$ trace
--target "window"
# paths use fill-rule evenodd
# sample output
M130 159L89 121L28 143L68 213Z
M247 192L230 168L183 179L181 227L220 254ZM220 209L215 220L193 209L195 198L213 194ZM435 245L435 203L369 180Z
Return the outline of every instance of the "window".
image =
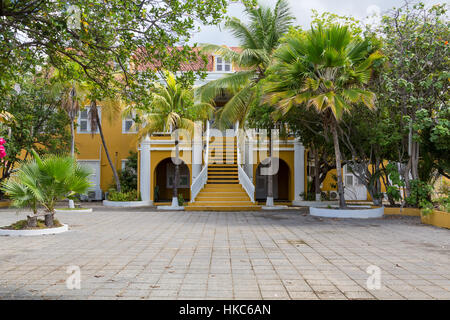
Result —
M231 62L219 56L217 56L216 59L216 71L222 71L228 72L232 71Z
M189 188L189 170L187 166L185 165L180 165L180 177L179 184L178 188ZM170 164L167 164L166 173L167 180L166 183L166 187L169 188L173 188L175 167L172 163L168 163Z
M346 175L345 178L345 185L348 186L353 186L353 175Z
M91 126L90 115L89 113L90 107L85 107L84 109L79 112L78 119L78 133L92 133ZM100 121L101 123L101 109L102 108L98 107L99 111L99 115ZM98 133L98 130L94 133Z
M122 133L136 133L138 130L137 126L134 126L135 123L134 118L135 114L134 113L130 115L123 119L122 124Z

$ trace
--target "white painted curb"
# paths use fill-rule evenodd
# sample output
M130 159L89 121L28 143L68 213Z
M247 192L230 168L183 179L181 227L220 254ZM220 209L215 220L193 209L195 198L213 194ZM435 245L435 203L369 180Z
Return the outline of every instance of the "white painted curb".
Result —
M144 207L153 205L153 202L149 200L150 201L125 201L123 202L119 201L115 201L103 200L103 205L107 207Z
M33 236L44 235L57 234L62 233L68 231L68 226L67 224L63 224L63 226L56 228L41 229L27 230L12 230L0 229L0 236Z
M55 213L92 213L93 211L93 209L91 208L85 208L87 209L73 210L69 210L55 209Z
M362 209L360 210L340 210L325 208L310 207L310 215L314 216L332 218L343 218L364 219L381 218L384 214L384 207L375 208L365 207L357 207Z
M261 209L264 210L270 211L283 210L288 209L288 206L262 206Z
M158 211L159 210L170 211L183 211L186 209L182 206L177 206L179 207L173 206L157 206Z

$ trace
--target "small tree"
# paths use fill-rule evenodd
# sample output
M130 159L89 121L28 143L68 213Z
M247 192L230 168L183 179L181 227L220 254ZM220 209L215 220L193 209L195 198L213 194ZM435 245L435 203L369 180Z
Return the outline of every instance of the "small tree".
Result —
M155 83L155 87L152 92L150 104L144 107L135 107L138 119L142 124L141 128L138 133L138 138L143 138L155 132L171 132L175 134L175 167L172 206L178 206L179 166L181 162L179 158L179 140L178 129L185 129L192 133L194 130L194 121L199 120L206 120L210 118L215 107L208 103L196 102L194 99L193 90L185 87L180 83L178 83L174 74L170 73L166 73L165 78L166 86L159 83Z
M11 197L13 201L13 205L20 207L30 207L33 211L33 216L27 220L29 225L33 225L37 216L37 206L38 204L44 207L45 214L45 225L51 228L54 224L55 204L59 201L67 198L73 199L76 194L82 194L86 193L91 185L88 179L91 173L87 168L81 166L75 161L73 157L65 156L49 155L41 159L33 149L32 151L34 159L23 164L12 178L2 183L1 189Z
M341 209L346 206L341 168L342 161L339 143L338 124L345 112L350 112L352 106L361 103L370 109L374 109L375 94L365 89L372 72L371 68L373 61L380 57L380 53L369 54L369 43L353 36L347 27L336 25L324 28L320 25L316 28L312 27L305 37L293 37L287 40L286 45L282 46L275 55L276 62L270 71L272 76L266 91L272 95L273 102L277 102L281 112L286 113L293 107L313 107L320 113L324 126L329 128L332 134L335 153L339 199Z

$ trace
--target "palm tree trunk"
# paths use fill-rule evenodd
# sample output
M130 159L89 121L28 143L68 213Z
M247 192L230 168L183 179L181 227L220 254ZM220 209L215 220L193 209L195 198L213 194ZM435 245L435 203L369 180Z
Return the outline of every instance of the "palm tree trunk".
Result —
M273 179L272 158L272 145L271 130L269 129L268 141L269 157L270 162L269 163L269 168L270 168L268 177L267 182L267 193L266 206L272 207L274 206L273 189Z
M71 130L71 155L73 159L74 157L75 139L74 132L74 124L73 111L71 111L70 118L71 122L70 126ZM69 200L69 208L74 208L74 201L70 199ZM72 110L73 108L73 102L72 104Z
M71 127L70 125L71 129L71 156L74 157L75 148L75 144L74 127L74 119L71 118Z
M49 228L54 226L54 212L47 212L49 213L45 214L44 218L46 227L50 227Z
M97 120L96 118L98 128L104 149L110 166L113 172L113 175L115 180L117 192L121 192L121 187L119 178L115 167L111 159L106 143L103 133L101 124L99 119L98 118L98 113L96 113Z
M174 176L173 193L172 206L176 206L177 207L179 206L178 199L178 188L180 175L179 172L179 165L180 161L179 156L179 139L178 132L179 131L175 130L175 150L176 154L175 169Z
M37 216L35 216L34 214L30 216L27 216L27 227L30 228L37 227Z
M320 179L320 172L319 153L317 149L314 145L313 147L314 165L314 176L315 200L317 201L321 201Z
M333 117L331 120L331 131L332 133L335 152L336 163L337 179L338 188L339 200L339 204L340 208L346 208L346 203L344 193L344 188L342 174L341 159L342 161L341 156L337 131L337 126L336 119Z

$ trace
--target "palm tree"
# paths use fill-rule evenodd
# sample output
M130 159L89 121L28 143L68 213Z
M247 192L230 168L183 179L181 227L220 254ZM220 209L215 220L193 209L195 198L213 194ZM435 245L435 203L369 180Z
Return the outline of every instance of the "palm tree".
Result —
M88 88L87 82L76 80L74 74L68 73L61 69L55 69L53 76L54 83L52 83L53 89L57 95L61 95L61 107L67 114L70 120L71 138L71 155L75 157L75 121L81 107L87 104ZM74 70L79 72L79 66L75 65L74 63L68 62L66 66L74 69Z
M86 81L76 80L81 70L78 65L67 61L66 66L69 70L66 74L64 70L55 69L54 74L56 92L61 95L61 106L67 113L70 119L72 139L71 148L71 155L75 157L75 132L74 123L79 111L86 105L89 104L89 116L92 136L98 130L107 159L113 173L117 191L121 192L120 180L116 169L111 159L104 135L101 123L101 113L110 122L114 120L116 116L122 112L123 106L122 100L117 93L102 100L102 113L100 111L98 104L97 99L93 98L95 90L93 85ZM69 207L73 207L73 201L70 201Z
M214 45L207 45L202 48L207 52L212 52L231 62L241 70L217 80L212 81L200 88L199 92L204 101L213 101L224 89L234 95L217 114L217 121L220 128L228 128L238 121L243 126L251 108L260 106L261 94L261 82L265 77L265 73L271 62L273 53L280 43L280 39L288 30L294 19L286 0L278 0L273 9L265 6L247 7L246 12L250 19L248 26L236 18L233 18L226 23L225 27L239 40L241 51L237 52L225 47ZM273 175L269 174L267 181L267 206L273 206ZM269 160L272 156L272 146L271 133L268 137L269 147Z
M56 86L59 90L58 94L61 94L61 108L66 112L68 116L70 121L71 137L71 156L75 158L75 121L81 106L85 105L87 102L87 87L86 83L73 80L64 80L59 70L56 70L55 78L57 79ZM74 208L74 201L69 198L69 208Z
M117 192L121 192L121 186L119 176L112 160L107 146L105 137L103 131L101 121L100 108L97 103L97 100L93 99L90 101L89 116L91 129L91 133L93 136L98 129L104 150L109 164L112 170ZM108 121L112 122L117 115L122 113L123 107L122 101L119 96L113 98L109 98L102 100L102 113Z
M224 128L234 125L238 120L242 127L252 104L257 103L260 97L260 82L265 76L265 72L271 62L273 53L279 44L279 40L292 24L294 18L291 13L287 0L278 0L273 9L265 6L247 7L245 11L250 19L248 26L236 18L229 19L224 26L239 40L240 52L233 51L229 48L215 45L203 45L203 51L218 54L224 59L233 63L240 71L225 76L217 80L209 82L199 89L199 93L203 101L213 102L215 98L225 90L231 93L232 97L218 113L218 126Z
M91 173L88 169L79 165L73 157L69 156L62 157L55 155L49 155L41 159L36 152L32 150L35 159L24 163L12 177L6 181L2 183L1 188L13 201L13 205L19 207L30 207L33 211L33 215L28 218L28 226L35 226L37 219L38 204L45 208L45 223L47 227L53 227L54 221L55 206L57 202L66 198L72 199L76 194L82 194L86 192L91 185L89 181L89 177Z
M340 207L346 207L341 168L341 157L338 132L338 123L344 112L350 112L352 105L362 103L370 109L374 109L375 94L363 88L370 80L372 63L382 56L379 52L371 53L368 41L353 37L347 27L336 25L324 28L320 25L315 28L314 27L304 36L292 36L275 54L276 63L269 70L270 74L266 88L266 92L271 96L270 101L276 103L281 113L285 114L294 107L315 107L320 114L325 128L329 127L332 135L335 153Z
M71 154L73 158L75 155L75 121L81 106L86 102L87 89L85 84L74 81L70 81L62 84L63 86L62 91L61 106L63 110L65 110L70 119L71 139Z
M170 131L175 134L175 165L172 206L178 207L179 166L181 162L179 158L179 140L178 129L183 129L187 130L192 134L194 130L194 121L199 120L206 120L210 118L215 108L211 104L197 101L194 98L193 91L185 87L178 83L175 76L171 73L166 73L165 78L166 86L155 82L153 91L151 94L151 101L147 108L141 108L131 107L125 111L129 114L132 110L136 112L136 116L142 125L138 133L138 138L141 139L156 132L166 132Z
M40 175L38 166L35 161L29 161L23 163L18 171L7 180L2 183L1 190L13 200L11 206L18 208L30 208L32 211L32 215L27 215L27 227L31 228L37 226L38 206L39 204L37 196L32 192L38 188L37 184Z

